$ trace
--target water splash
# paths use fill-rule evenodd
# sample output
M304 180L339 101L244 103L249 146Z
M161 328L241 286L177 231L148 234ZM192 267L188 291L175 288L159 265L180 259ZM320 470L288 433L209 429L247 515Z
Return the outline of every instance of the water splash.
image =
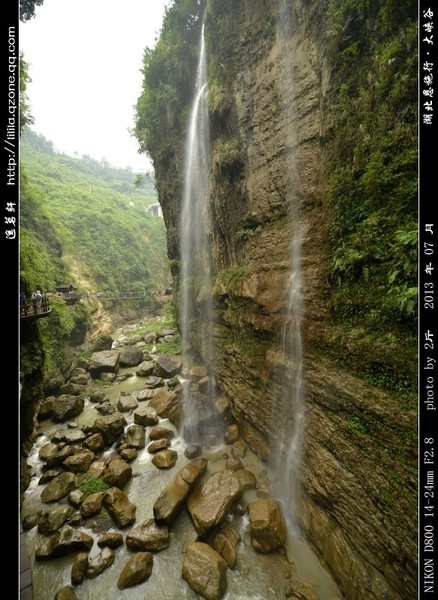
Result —
M285 287L286 306L286 314L281 336L282 352L282 361L284 368L282 387L281 414L286 426L278 441L276 450L277 494L282 502L289 531L294 536L298 535L298 520L301 486L301 472L303 450L305 410L303 372L303 355L301 326L304 310L302 287L302 242L304 234L297 190L296 136L293 124L296 117L295 108L291 99L294 87L293 68L288 41L292 34L294 24L291 3L286 0L277 0L278 19L277 34L277 42L282 51L280 80L282 105L287 131L285 138L287 179L287 197L289 214L292 226L289 250L290 268Z
M205 23L203 20L199 48L199 55L194 95L191 108L185 146L184 181L180 226L180 323L183 351L187 356L193 346L198 348L201 355L199 359L207 365L212 363L212 336L213 318L211 274L210 242L211 219L209 198L210 140L208 102L208 77L205 38ZM204 421L214 402L214 387L211 379L206 392L207 401L193 393L189 384L183 385L184 435L189 442L199 442L199 423ZM196 344L192 343L196 337Z

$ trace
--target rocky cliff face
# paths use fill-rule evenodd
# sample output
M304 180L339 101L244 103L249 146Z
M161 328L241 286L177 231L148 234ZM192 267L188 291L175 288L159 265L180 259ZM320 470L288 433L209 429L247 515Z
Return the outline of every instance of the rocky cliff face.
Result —
M283 417L283 383L287 373L279 336L286 317L286 279L290 269L290 234L297 221L304 232L302 270L305 313L303 325L305 410L305 426L302 491L300 520L305 532L348 600L408 600L416 595L416 538L415 411L401 408L396 394L378 389L330 362L321 350L321 340L330 334L327 279L327 257L324 251L330 221L327 194L332 103L339 83L320 31L324 29L323 2L295 1L287 23L281 1L270 0L208 2L206 28L209 56L212 163L211 179L212 231L212 255L217 275L215 290L215 355L212 368L218 384L232 404L232 412L246 441L262 458L271 459L272 442L281 431L293 428ZM169 256L178 259L178 225L182 156L182 143L164 160L154 157L160 198L168 231ZM197 345L196 326L193 332L193 345ZM291 211L291 197L296 207Z

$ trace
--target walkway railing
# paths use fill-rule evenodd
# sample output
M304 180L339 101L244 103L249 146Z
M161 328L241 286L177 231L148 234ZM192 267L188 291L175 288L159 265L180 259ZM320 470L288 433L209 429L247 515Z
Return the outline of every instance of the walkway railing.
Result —
M47 317L51 313L50 300L48 296L43 296L42 298L30 301L28 300L20 305L20 318L34 317Z

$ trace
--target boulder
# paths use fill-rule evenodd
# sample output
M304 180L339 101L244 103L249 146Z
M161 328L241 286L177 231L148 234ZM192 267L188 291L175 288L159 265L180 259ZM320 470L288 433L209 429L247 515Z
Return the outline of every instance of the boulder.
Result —
M155 389L163 385L165 381L161 378L156 376L149 376L145 381L145 388L150 389Z
M75 447L68 445L66 445L55 453L50 455L46 459L46 466L49 467L60 465L64 462L64 460L75 453Z
M124 431L124 427L128 424L122 414L118 412L114 412L113 414L97 418L92 427L92 433L100 433L102 436L106 446L111 446L121 435Z
M137 424L133 424L127 429L126 434L126 445L133 448L140 449L145 448L145 437L146 439L145 428L141 425Z
M137 552L128 560L120 574L117 584L119 589L125 589L142 583L148 579L152 573L153 563L153 555L149 552Z
M65 586L60 590L56 593L55 600L78 600L74 589L70 586Z
M129 463L136 459L138 455L138 452L136 448L133 448L124 446L123 448L119 448L119 454L122 459Z
M154 519L148 519L141 524L133 528L126 536L126 546L136 551L146 551L155 552L163 550L169 546L169 533L167 525L161 523L157 523Z
M233 443L238 441L239 437L239 433L238 426L235 424L231 424L233 425L230 425L226 428L224 436L224 440L226 444L233 444Z
M158 422L158 416L154 408L148 407L141 407L134 411L134 424L140 425L144 427L156 425Z
M105 398L105 394L103 391L97 390L90 394L90 401L93 403L98 403L102 402Z
M202 446L199 444L192 444L189 446L187 446L184 452L184 456L189 459L193 459L199 457L202 453Z
M166 389L162 389L157 391L149 403L150 407L156 410L157 413L160 417L165 418L169 417L169 414L172 408L174 408L178 403L178 397L176 393L172 391Z
M147 449L149 453L153 454L161 451L166 449L171 445L171 441L170 440L166 438L162 438L151 442L148 446Z
M119 357L120 367L127 367L138 366L142 362L143 358L143 351L135 346L126 346L120 353Z
M39 451L39 456L40 460L45 461L51 456L55 456L59 449L58 445L52 442L50 442L41 447Z
M81 444L86 439L86 435L81 429L77 428L73 428L68 430L60 435L59 441L68 445L71 444ZM51 441L54 441L53 437Z
M84 473L87 471L94 459L94 453L89 450L83 450L83 451L68 457L64 460L63 465L66 470L71 471L75 473Z
M190 380L195 383L204 378L208 375L207 368L203 365L196 365L198 366L194 366L190 369L189 376Z
M76 477L73 473L67 472L62 472L62 473L50 481L41 494L41 500L46 503L53 502L61 499L68 495L76 486Z
M138 407L138 403L134 396L129 394L125 394L122 392L119 397L117 404L117 410L122 413L123 412L128 412L134 410Z
M86 570L88 566L88 552L79 552L76 556L73 563L71 571L71 583L74 585L78 585L82 583L85 577Z
M80 551L89 551L93 544L93 538L90 536L82 532L67 525L65 525L62 529L58 530L55 534L43 542L43 544L37 548L35 555L37 560L43 560L57 557Z
M113 549L115 549L123 544L123 534L116 532L111 532L101 536L97 542L98 547L103 547L107 546Z
M169 379L180 373L182 366L182 359L175 357L171 357L167 355L162 354L157 357L155 362L154 373L155 375L164 379Z
M161 493L155 502L153 508L154 516L157 521L163 521L168 524L172 523L178 515L183 506L185 499L205 472L208 462L206 458L200 458L189 463L183 467Z
M60 504L46 511L42 514L38 523L38 531L44 535L48 536L54 533L62 526L73 513L73 508L67 504Z
M99 491L90 494L85 497L82 502L80 506L80 511L83 517L89 517L93 515L97 514L101 511L104 491Z
M222 557L230 568L234 570L237 558L237 554L236 547L241 538L240 534L235 529L229 525L223 525L219 531L213 535L212 541L211 545Z
M46 483L50 481L62 473L62 468L58 468L56 469L49 469L43 472L43 473L38 481L38 485Z
M178 458L178 454L176 450L166 449L156 453L153 457L151 462L159 469L169 469L173 467L176 463Z
M136 375L140 377L146 377L152 374L154 370L155 364L153 361L149 361L143 360L138 366L136 370Z
M52 403L56 400L55 396L49 396L43 400L39 408L38 414L38 418L41 419L45 419L51 416L52 414ZM58 390L55 391L58 392Z
M85 388L86 383L81 385L71 381L60 387L59 393L62 395L70 395L77 396L83 392Z
M115 350L105 350L98 352L94 352L90 360L89 371L92 378L97 379L104 373L110 373L114 374L118 373L120 364L119 361L119 351Z
M114 563L115 553L113 549L107 546L105 546L93 559L89 561L85 574L87 578L92 579L99 575Z
M197 531L201 536L205 536L209 530L223 522L236 499L240 496L243 491L239 480L233 472L229 470L223 470L214 474L203 484L196 489L190 496L187 501L187 508Z
M224 560L215 550L205 543L199 542L193 542L187 546L182 568L182 577L189 585L192 590L207 600L219 600L225 593L227 585L226 574L226 570L227 566Z
M161 439L165 438L170 440L174 438L176 433L172 430L165 427L157 426L155 426L150 430L149 435L149 439L152 441Z
M112 487L116 487L122 490L126 484L132 476L132 470L131 466L127 464L124 460L115 458L109 461L105 470L102 476L103 481L108 484Z
M90 435L84 440L83 445L84 446L93 452L97 452L103 448L104 446L104 441L103 437L101 433L95 433Z
M261 499L249 503L248 506L250 530L251 542L252 547L257 551L261 553L268 553L277 549L284 545L286 538L286 529L281 510L281 507L278 501L271 499Z
M112 487L105 492L103 498L103 503L110 516L117 527L122 528L127 526L135 521L136 506L129 501L128 496L116 487Z
M52 403L52 407L53 419L56 421L63 422L79 415L83 411L84 405L84 399L77 396L66 394L64 394L57 397Z
M136 398L138 402L149 400L155 395L155 390L153 389L143 389L136 394Z

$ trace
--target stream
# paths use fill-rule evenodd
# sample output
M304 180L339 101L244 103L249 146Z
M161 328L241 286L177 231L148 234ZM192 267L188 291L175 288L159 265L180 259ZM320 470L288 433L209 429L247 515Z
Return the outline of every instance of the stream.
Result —
M242 516L230 515L227 521L242 535L237 547L237 562L234 570L227 569L227 589L223 600L280 600L291 596L291 583L303 582L312 587L317 596L304 596L305 600L338 600L342 597L329 575L323 568L307 543L298 536L288 538L286 550L263 554L258 553L251 547L248 513ZM75 588L78 600L95 600L100 597L106 600L140 600L149 599L172 600L200 598L181 577L185 545L198 537L188 512L185 508L170 528L170 543L167 549L154 553L152 576L143 583L122 591L117 588L117 578L132 553L124 544L116 550L114 563L95 579L86 579ZM150 460L154 457L145 449L139 450L137 458L131 462L132 477L123 490L137 507L135 526L152 517L154 503L163 489L189 460L183 455L187 444L168 419L160 419L158 424L176 432L170 447L178 452L178 458L174 467L168 470L156 468ZM71 584L71 570L75 554L39 561L35 560L35 551L46 538L34 527L25 533L32 571L34 600L53 600L58 590ZM38 484L43 465L38 451L49 442L52 434L68 428L69 423L57 423L48 419L39 423L38 436L27 459L32 472L31 482L24 495L21 515L22 519L54 506L42 503L40 496L45 485ZM135 367L120 369L119 374L133 375L123 381L103 387L92 380L90 387L105 391L105 395L115 407L121 392L134 393L144 388L144 378L135 375ZM103 533L119 531L103 510L99 515L85 521L80 529L97 540ZM230 445L204 447L202 456L210 460L202 481L215 472L224 468L224 453L230 454ZM269 469L249 448L242 460L245 468L259 477L265 473L269 476ZM91 426L99 415L94 404L86 398L84 409L71 426ZM255 490L246 490L239 502L242 506L257 498ZM93 558L101 551L95 542L88 557ZM118 456L115 449L105 449L101 458L107 458L113 453ZM133 411L123 414L129 426L133 421ZM125 538L131 527L121 530Z

